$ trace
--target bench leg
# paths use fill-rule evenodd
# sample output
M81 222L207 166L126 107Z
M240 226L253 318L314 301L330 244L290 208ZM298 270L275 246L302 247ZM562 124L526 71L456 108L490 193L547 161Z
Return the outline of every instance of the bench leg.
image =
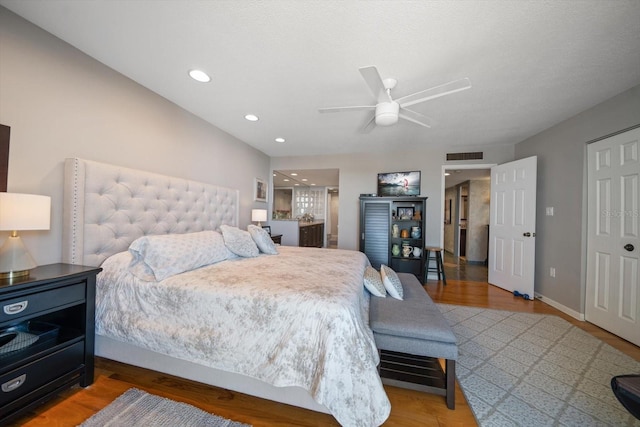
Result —
M447 359L445 369L446 393L446 399L447 407L452 410L455 409L455 360L451 360Z

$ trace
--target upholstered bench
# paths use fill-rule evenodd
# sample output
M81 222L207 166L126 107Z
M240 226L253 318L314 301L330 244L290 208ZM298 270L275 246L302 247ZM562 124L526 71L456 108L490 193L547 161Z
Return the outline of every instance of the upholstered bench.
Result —
M396 386L435 393L445 396L448 409L455 409L455 362L458 356L458 349L455 335L446 320L420 283L413 274L397 273L403 288L403 301L388 296L384 298L372 296L370 304L370 323L381 359L379 370L383 383ZM445 371L441 368L438 359L445 359Z

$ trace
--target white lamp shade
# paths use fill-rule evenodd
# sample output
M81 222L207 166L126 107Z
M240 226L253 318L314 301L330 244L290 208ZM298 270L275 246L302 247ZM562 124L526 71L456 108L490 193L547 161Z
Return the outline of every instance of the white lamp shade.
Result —
M260 222L267 221L267 210L263 209L252 209L252 213L251 215L252 221L256 222Z
M0 192L0 230L5 231L34 230L46 230L50 229L51 197L45 196L28 194Z

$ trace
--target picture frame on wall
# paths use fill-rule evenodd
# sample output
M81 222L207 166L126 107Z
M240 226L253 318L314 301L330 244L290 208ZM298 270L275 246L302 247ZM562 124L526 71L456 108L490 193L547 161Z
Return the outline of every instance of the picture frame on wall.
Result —
M259 178L254 178L254 201L265 202L267 201L267 196L268 192L267 183L263 180Z
M2 124L0 124L0 191L3 192L7 191L8 168L9 162L9 153L10 131L10 127Z
M451 224L451 215L452 203L452 199L449 199L445 201L445 212L444 223L447 224Z

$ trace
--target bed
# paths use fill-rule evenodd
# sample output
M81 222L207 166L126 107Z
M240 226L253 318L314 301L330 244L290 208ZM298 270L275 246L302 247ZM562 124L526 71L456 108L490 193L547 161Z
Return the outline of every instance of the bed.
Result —
M198 268L161 275L150 281L132 272L131 261L138 253L129 249L132 244L185 239L200 235L221 254L219 229L230 230L238 226L239 194L237 190L75 158L65 160L63 262L104 267L98 278L96 297L96 355L107 358L264 398L332 414L343 426L380 426L389 415L390 405L377 372L378 355L368 321L369 296L362 286L362 274L369 261L360 252L329 249L278 247L278 255L238 256L230 252L224 259Z

